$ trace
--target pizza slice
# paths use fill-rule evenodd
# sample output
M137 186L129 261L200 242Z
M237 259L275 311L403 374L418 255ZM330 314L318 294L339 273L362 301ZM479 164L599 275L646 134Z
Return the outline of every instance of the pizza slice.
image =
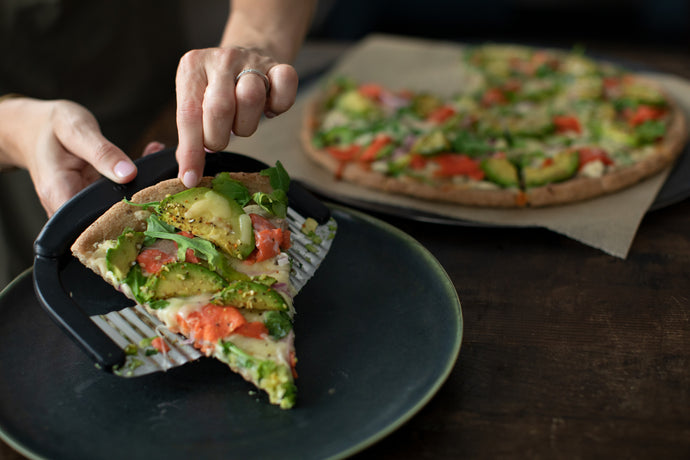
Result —
M267 393L270 402L284 408L292 408L296 399L295 372L296 358L293 327L295 290L290 281L291 262L286 250L292 245L286 219L288 176L279 162L275 167L256 173L221 173L214 177L204 177L198 186L188 189L177 179L166 180L138 192L132 198L115 204L81 234L72 247L73 254L85 265L161 321L170 331L181 334L205 355L219 359L242 377ZM157 339L153 346L164 353L166 345Z

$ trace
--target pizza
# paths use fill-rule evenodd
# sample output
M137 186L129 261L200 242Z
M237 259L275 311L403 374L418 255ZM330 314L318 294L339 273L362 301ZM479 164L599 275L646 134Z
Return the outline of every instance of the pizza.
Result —
M686 144L687 131L683 111L656 81L613 64L593 59L578 50L567 51L514 45L486 44L463 49L457 58L465 76L452 97L441 97L433 92L385 86L375 81L358 81L346 74L328 78L307 105L301 138L306 155L341 179L383 191L431 200L486 207L539 207L574 202L614 192L632 185L672 164Z
M221 173L213 177L204 177L197 187L187 189L179 179L164 180L112 206L83 232L72 246L72 253L83 264L160 320L171 332L181 334L205 355L218 359L267 394L270 402L284 408L292 408L296 400L296 357L293 326L295 290L290 281L291 261L286 251L291 245L291 235L286 222L288 177L279 161L275 167L256 173ZM164 353L167 345L160 337L152 337L150 346Z

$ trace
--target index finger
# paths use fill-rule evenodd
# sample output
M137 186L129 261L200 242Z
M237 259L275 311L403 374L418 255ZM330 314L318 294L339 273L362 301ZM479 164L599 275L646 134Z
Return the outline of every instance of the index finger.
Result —
M176 118L178 133L178 145L176 153L176 157L179 167L178 176L188 188L196 186L203 173L205 158L203 139L203 116L202 107L204 92L207 85L207 78L202 60L202 55L197 51L190 51L181 58L176 77L176 91L177 105Z

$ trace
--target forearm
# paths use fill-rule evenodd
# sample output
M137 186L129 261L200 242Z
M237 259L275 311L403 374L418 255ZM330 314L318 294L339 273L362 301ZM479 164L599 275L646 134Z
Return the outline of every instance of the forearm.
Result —
M13 94L9 94L0 97L0 169L5 169L11 167L26 167L24 160L20 154L21 144L19 137L21 130L21 121L22 117L19 115L28 100Z
M315 9L316 0L231 0L231 12L228 19L221 42L221 47L232 46L238 46L261 49L269 53L279 62L288 63L292 62L299 50L305 37Z

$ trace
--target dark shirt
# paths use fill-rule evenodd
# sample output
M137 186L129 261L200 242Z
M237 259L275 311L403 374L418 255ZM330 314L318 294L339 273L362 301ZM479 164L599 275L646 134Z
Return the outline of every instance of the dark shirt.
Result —
M106 137L125 150L140 133L144 124L151 119L164 103L174 98L174 80L177 64L183 52L178 2L168 0L0 0L0 94L12 92L43 99L69 99L84 105L96 116Z
M0 94L17 93L42 99L68 99L82 104L95 115L106 137L127 152L159 112L163 106L174 99L174 81L176 68L183 51L182 29L180 25L179 2L172 0L0 0ZM0 288L32 264L32 245L46 218L26 171L0 172Z

